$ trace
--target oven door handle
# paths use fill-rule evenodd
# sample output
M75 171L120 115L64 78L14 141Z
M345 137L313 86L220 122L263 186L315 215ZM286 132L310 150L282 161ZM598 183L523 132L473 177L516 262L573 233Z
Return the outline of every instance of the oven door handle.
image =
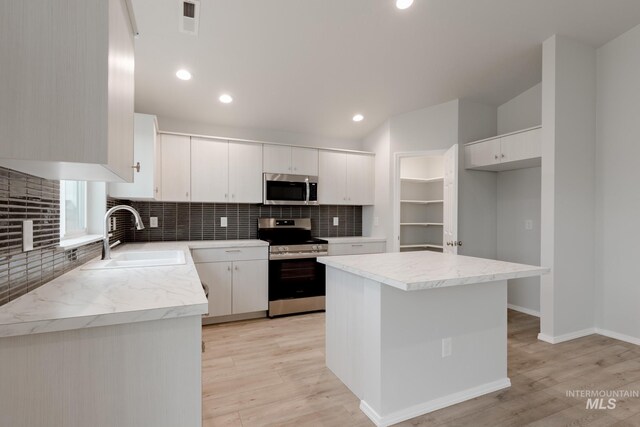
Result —
M310 253L290 254L270 254L269 260L274 261L299 260L300 259L313 259L324 256L328 256L328 252L325 251L321 252Z
M308 204L310 199L310 187L309 178L307 177L305 178L306 190L306 197L305 204Z

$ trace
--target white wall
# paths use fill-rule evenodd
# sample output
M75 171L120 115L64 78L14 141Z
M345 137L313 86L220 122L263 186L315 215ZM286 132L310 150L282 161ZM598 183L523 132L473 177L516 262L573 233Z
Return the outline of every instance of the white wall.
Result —
M389 121L387 121L362 141L362 150L376 152L375 163L375 205L363 207L363 236L387 237L387 249L391 249L391 239L393 235L393 227L392 216L393 212L390 193L391 178L390 173L390 130Z
M561 36L554 36L543 43L542 131L541 206L541 264L552 269L551 273L543 276L541 280L541 331L540 338L552 342L581 334L593 329L595 322L594 280L595 176L596 69L596 51L590 47Z
M492 259L496 258L497 245L496 212L497 208L496 191L496 174L491 172L464 170L464 149L459 149L459 174L458 191L459 195L458 216L458 238L464 243L458 251L459 254ZM496 108L468 100L461 99L459 103L458 122L458 142L462 144L496 135Z
M330 138L314 135L296 133L266 129L241 128L213 125L211 124L185 121L168 117L158 116L158 126L161 131L193 134L226 138L235 138L260 141L325 148L335 148L357 150L362 150L361 142L357 140L350 140Z
M498 107L497 112L497 131L499 135L533 127L541 124L542 104L542 83L539 83L507 102Z
M390 118L391 153L401 152L420 151L447 149L458 142L458 99L396 116Z
M541 167L501 172L497 174L497 256L499 260L540 265L540 231ZM536 85L498 107L497 114L498 135L536 126L541 124L542 107L541 103L542 91L542 83ZM532 314L539 314L540 300L540 277L509 280L508 299L509 304ZM525 230L525 220L533 220L533 230Z
M640 169L637 164L640 157L640 130L638 124L640 114L640 25L600 48L597 53L597 129L596 174L597 178L596 197L596 257L597 261L596 278L598 309L597 328L634 338L636 343L640 343L640 213Z
M506 261L536 265L540 265L540 223L541 167L512 170L497 173L497 258ZM513 279L508 281L508 303L531 314L540 312L540 277ZM526 230L526 220L532 221L532 230Z

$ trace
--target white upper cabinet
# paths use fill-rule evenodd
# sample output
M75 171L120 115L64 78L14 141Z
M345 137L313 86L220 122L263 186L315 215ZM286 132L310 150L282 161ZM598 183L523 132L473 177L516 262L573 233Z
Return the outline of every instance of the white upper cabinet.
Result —
M292 173L296 175L301 175L318 176L318 150L316 149L299 147L291 147L291 159Z
M374 176L375 158L370 155L346 153L347 161L347 203L354 205L374 205Z
M140 171L134 173L134 178L133 183L109 183L109 193L111 197L138 200L152 200L160 198L160 167L159 163L161 159L157 129L157 123L156 116L144 114L135 114L134 123L134 164L140 163Z
M229 143L225 140L219 140L191 137L191 200L195 202L227 202L229 199Z
M161 159L162 181L161 200L166 201L181 202L190 201L191 172L191 145L189 136L161 134L161 148L162 154Z
M319 158L319 169L318 198L320 204L355 205L374 205L374 175L375 159L372 155L356 153L348 153L333 151L320 151Z
M319 156L318 195L319 204L347 204L347 188L346 179L347 159L345 153L330 151L320 151Z
M262 176L263 148L261 144L238 142L229 142L229 154L228 158L229 166L229 201L232 203L260 203L263 201L262 196Z
M268 173L274 173L301 175L318 176L318 150L313 148L295 147L283 145L264 144L263 172Z
M45 178L100 181L133 181L134 147L134 47L132 22L126 0L105 1L74 1L71 7L44 7L39 3L27 1L0 1L0 16L6 18L0 26L0 56L3 62L0 77L0 110L2 117L0 132L0 165Z
M494 171L509 170L537 166L541 165L541 127L534 128L485 140L470 143L465 145L465 169L471 169Z
M291 167L291 147L284 145L277 145L265 144L263 147L263 171L266 173L292 174Z

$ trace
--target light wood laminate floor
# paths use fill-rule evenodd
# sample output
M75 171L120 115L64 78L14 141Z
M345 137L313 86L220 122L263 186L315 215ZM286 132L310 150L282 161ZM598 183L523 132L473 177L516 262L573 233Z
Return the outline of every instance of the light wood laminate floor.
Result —
M265 319L204 327L202 333L207 346L203 358L203 426L209 426L370 426L374 425L358 409L359 401L324 365L324 313L305 315L269 320ZM537 318L509 310L508 335L508 364L512 388L493 393L404 422L401 426L534 426L546 427L567 426L640 426L640 398L618 399L616 408L611 410L586 409L586 399L566 397L566 390L640 390L640 346L596 335L554 345L537 340L539 322Z

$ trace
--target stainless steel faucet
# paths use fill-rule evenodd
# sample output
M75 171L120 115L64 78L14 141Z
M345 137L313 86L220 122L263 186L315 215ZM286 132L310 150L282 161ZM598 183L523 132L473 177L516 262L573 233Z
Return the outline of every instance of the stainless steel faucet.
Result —
M139 213L133 208L129 206L125 205L118 205L111 208L105 213L104 222L104 234L103 239L102 260L107 260L111 259L110 256L109 229L109 221L112 214L117 211L122 210L126 210L130 212L134 215L135 219L135 225L137 230L141 230L145 228L144 227L142 219Z

